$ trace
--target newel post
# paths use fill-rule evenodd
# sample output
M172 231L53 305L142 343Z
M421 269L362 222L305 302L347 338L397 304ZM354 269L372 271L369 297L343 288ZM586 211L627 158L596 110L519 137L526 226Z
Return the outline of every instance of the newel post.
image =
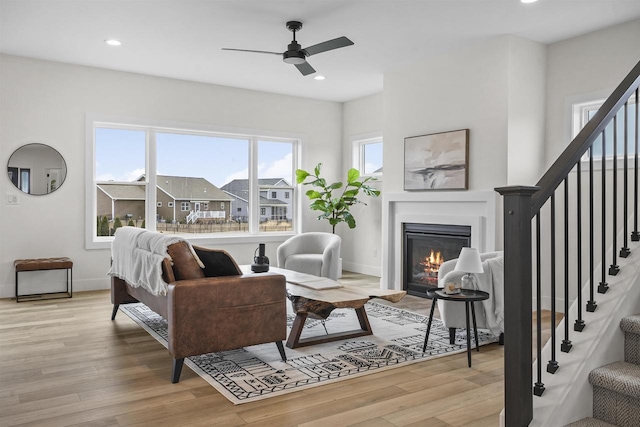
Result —
M532 215L532 196L539 188L537 187L511 186L494 189L503 196L504 216L504 330L505 415L505 425L511 427L528 426L533 417L532 358L532 229L531 225Z

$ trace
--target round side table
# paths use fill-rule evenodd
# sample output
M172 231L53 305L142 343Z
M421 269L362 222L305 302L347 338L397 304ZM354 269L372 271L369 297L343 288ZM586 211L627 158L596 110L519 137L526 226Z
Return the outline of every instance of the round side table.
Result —
M425 353L430 332L435 307L438 299L449 301L456 301L465 303L466 328L467 346L468 366L471 367L471 355L470 332L469 312L471 310L476 348L479 352L478 338L474 302L486 300L490 297L489 293L480 290L462 289L460 293L454 294L446 294L442 288L436 288L427 290L427 297L432 299L432 303L423 349Z

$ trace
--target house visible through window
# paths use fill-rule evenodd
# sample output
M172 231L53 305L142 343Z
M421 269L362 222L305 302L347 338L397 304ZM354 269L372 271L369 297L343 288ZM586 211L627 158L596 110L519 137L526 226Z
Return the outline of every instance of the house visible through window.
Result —
M94 132L86 134L90 139L87 165L89 185L93 193L87 192L87 217L94 217L87 224L87 247L102 247L100 236L108 236L115 217L130 212L134 220L152 230L175 233L211 234L216 233L251 234L294 231L295 167L298 163L298 138L268 138L249 135L218 133L206 126L200 127L186 123L182 129L173 122L170 128L147 124L135 119L130 123L118 123L121 119L106 118L102 120L89 116L87 120ZM173 220L186 225L178 230L169 227ZM277 189L287 189L285 199L279 201ZM215 223L217 227L204 227L197 225ZM257 197L263 191L273 197ZM219 210L208 210L213 206L220 206ZM106 226L101 226L99 221L106 222ZM246 223L242 228L237 223Z

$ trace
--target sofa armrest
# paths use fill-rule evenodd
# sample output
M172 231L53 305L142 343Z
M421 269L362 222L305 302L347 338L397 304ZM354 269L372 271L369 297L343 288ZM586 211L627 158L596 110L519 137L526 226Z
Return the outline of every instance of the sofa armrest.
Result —
M286 336L286 277L275 273L262 273L237 276L214 277L174 282L169 285L168 294L168 335L169 349L175 359L205 353L229 350L251 345L284 340Z

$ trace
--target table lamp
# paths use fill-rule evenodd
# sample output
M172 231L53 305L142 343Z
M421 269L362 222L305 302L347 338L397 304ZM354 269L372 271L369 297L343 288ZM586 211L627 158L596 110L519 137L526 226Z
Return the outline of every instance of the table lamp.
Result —
M482 263L478 249L474 248L464 247L461 251L454 270L457 271L461 271L466 273L461 279L461 288L470 289L476 289L475 278L471 273L483 273Z

